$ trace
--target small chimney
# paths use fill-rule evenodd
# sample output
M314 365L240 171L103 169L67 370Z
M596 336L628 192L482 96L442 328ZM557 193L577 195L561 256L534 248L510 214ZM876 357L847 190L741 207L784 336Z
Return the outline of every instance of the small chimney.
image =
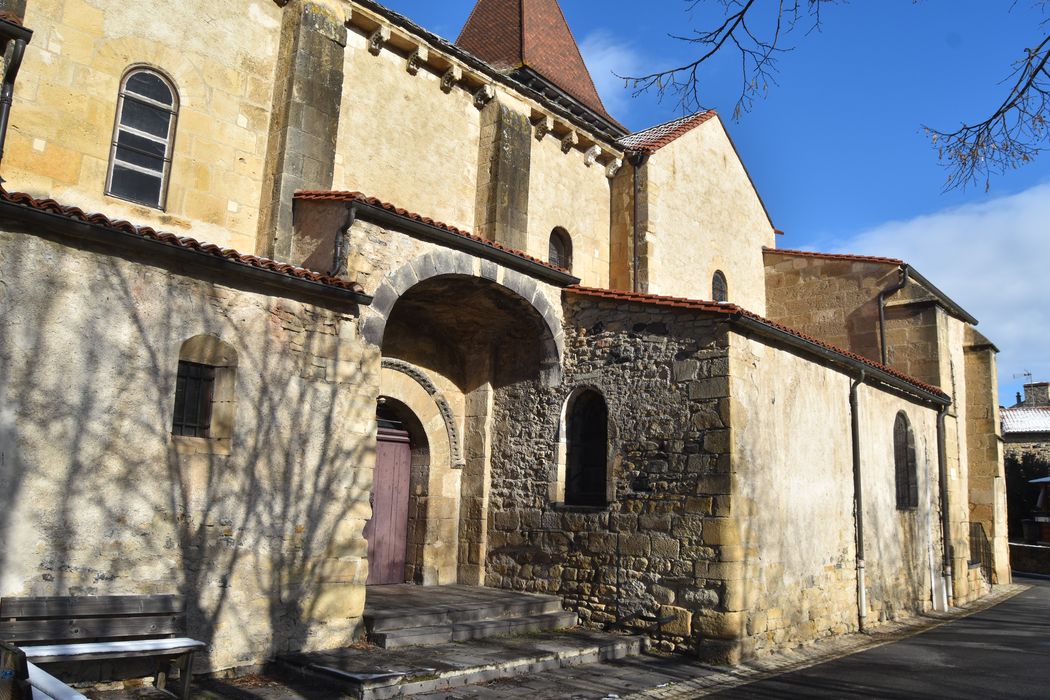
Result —
M1024 385L1024 391L1025 397L1023 405L1027 407L1045 407L1050 406L1050 383L1044 382L1034 383Z

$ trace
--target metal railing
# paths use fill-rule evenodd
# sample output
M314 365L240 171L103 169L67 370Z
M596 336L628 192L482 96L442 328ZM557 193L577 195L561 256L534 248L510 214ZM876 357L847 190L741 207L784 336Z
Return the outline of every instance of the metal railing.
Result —
M988 582L991 582L993 578L993 556L991 543L986 534L983 524L979 523L970 523L970 565L979 564Z

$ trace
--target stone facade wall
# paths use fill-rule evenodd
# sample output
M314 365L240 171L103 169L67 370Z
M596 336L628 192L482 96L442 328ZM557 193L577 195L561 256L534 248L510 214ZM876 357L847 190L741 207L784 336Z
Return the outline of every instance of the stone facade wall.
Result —
M359 340L357 316L255 292L231 279L191 275L184 266L156 267L147 259L98 253L22 232L0 231L0 455L0 525L5 545L0 550L0 596L181 593L187 597L191 635L210 645L201 667L216 669L259 663L284 650L334 647L353 641L359 632L367 568L362 530L370 509L379 354ZM182 344L203 334L223 340L237 356L232 378L233 418L229 442L171 436L175 378Z
M744 640L743 653L761 653L857 629L858 623L855 525L849 376L771 345L734 335L730 347L730 371L732 383L734 518L739 531L741 558L730 586L736 629ZM930 600L929 548L937 548L936 491L936 412L865 385L859 391L869 625L925 609ZM916 439L921 507L914 511L897 511L893 454L893 426L898 410L907 413Z
M974 345L973 330L968 328L968 344L965 357L965 371L967 383L968 458L969 464L969 518L971 525L980 525L992 548L994 563L990 578L992 583L1003 584L1011 582L1010 557L1007 529L1006 487L1004 465L1004 455L999 408L996 400L989 400L998 395L996 352L988 344ZM1050 455L1050 443L1046 454Z
M471 91L458 86L444 92L440 74L424 65L413 75L408 72L407 56L387 45L376 55L369 50L368 37L355 27L348 31L344 86L333 188L358 191L469 231L475 227L475 194L477 185L481 113L474 104Z
M653 154L645 168L647 179L647 202L644 234L647 286L645 292L707 300L712 298L712 278L715 270L722 270L728 279L729 300L761 315L766 313L766 300L762 246L774 246L775 233L743 165L719 120L715 117Z
M531 175L529 190L528 253L541 259L547 259L550 234L557 225L565 228L572 239L572 272L587 286L608 288L610 279L610 227L611 185L604 166L596 161L587 167L585 154L577 149L563 150L560 140L554 134L547 134L541 139L532 138Z
M1015 434L1004 437L1004 456L1018 460L1022 460L1026 454L1031 454L1039 459L1050 462L1050 434Z
M249 252L255 250L282 12L272 0L240 0L218 4L205 0L192 0L166 5L160 14L154 4L113 0L30 0L24 23L35 32L19 75L4 162L7 187L160 228ZM166 211L147 208L104 195L120 80L129 67L138 63L158 68L172 78L179 93L180 104Z
M674 311L593 302L567 295L565 383L551 388L528 382L498 389L495 394L489 550L486 572L487 585L561 595L585 623L611 625L619 621L625 628L652 633L666 650L693 648L727 603L721 555L720 523L730 511L726 334L718 324ZM568 396L580 386L599 389L609 408L611 507L581 508L552 503L559 475L559 419ZM700 624L698 618L709 612L712 622Z
M877 291L890 286L899 279L894 266L867 262L825 259L779 254L775 251L767 251L764 256L768 317L839 347L873 359L880 359L880 340L878 334Z

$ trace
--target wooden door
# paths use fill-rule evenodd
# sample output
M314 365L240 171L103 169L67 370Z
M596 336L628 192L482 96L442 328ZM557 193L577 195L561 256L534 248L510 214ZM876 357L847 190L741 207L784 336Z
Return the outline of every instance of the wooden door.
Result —
M364 531L368 546L369 573L367 585L404 583L405 579L410 474L411 470L411 448L408 433L402 430L380 427L377 438L376 461L371 499L373 514Z

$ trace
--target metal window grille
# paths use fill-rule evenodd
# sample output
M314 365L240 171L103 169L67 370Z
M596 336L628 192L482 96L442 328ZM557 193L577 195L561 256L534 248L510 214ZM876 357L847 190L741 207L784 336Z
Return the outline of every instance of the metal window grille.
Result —
M172 430L173 435L205 438L210 437L210 433L215 377L215 367L184 361L179 361L175 398L175 403Z
M106 189L108 195L160 209L165 207L178 109L177 96L170 82L156 71L144 68L130 71L123 81L118 100L116 123L112 143Z
M549 252L548 259L551 264L571 271L572 263L572 246L571 239L567 231L559 226L552 231L549 242Z

